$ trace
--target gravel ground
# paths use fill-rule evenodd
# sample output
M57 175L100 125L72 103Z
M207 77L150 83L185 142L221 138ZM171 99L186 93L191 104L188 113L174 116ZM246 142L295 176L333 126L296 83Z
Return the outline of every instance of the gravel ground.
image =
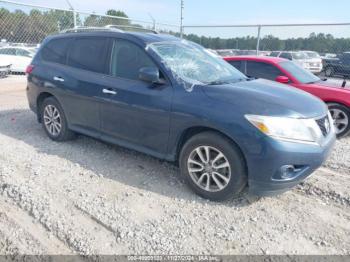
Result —
M58 143L49 140L35 118L33 113L29 111L24 93L23 77L11 77L0 81L0 254L195 254L350 254L350 150L350 137L338 142L332 155L323 168L293 190L273 198L256 198L243 193L239 198L220 203L209 202L194 195L181 180L176 166L136 152L107 144L82 136L73 141Z

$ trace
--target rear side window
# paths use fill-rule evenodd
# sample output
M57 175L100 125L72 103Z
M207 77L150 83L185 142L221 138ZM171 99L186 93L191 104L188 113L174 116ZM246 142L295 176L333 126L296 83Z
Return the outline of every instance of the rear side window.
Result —
M30 52L22 49L17 49L16 51L16 55L21 56L31 57L30 56Z
M135 80L139 80L139 70L143 67L157 67L145 51L138 46L128 41L118 39L120 40L115 40L113 46L111 63L110 68L112 76L118 77Z
M275 57L277 57L278 56L280 52L272 52L271 51L270 56Z
M276 76L284 75L279 69L272 65L266 63L260 62L247 61L247 75L251 77L262 78L275 81L274 80L278 77Z
M108 38L94 37L90 37L88 38L78 38L72 41L68 53L68 59L67 63L68 65L76 68L90 71L100 73L106 73L106 67L108 64Z
M16 50L12 48L2 48L4 49L0 49L0 54L9 55L16 55Z
M235 68L243 73L244 73L242 67L242 62L240 61L227 61L228 63L235 67Z
M290 53L283 53L279 56L282 58L283 58L287 59L292 60L292 54Z
M52 40L49 42L42 48L40 56L43 61L61 64L65 64L66 60L66 56L67 50L70 40L71 39L65 38L61 38L63 39L58 39Z

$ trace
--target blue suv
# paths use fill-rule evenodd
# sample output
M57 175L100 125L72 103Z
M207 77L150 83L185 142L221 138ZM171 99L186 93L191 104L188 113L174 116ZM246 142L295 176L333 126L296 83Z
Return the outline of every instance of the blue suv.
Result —
M213 200L223 200L238 194L247 186L252 193L262 195L282 192L294 186L311 174L325 161L335 141L335 136L332 121L325 104L317 98L306 93L268 80L248 78L226 62L196 44L172 36L151 33L127 32L111 28L98 30L78 30L47 37L27 70L28 77L27 94L30 107L36 114L47 135L54 141L65 141L73 138L77 133L86 135L151 155L155 157L178 163L181 173L192 189L200 196Z

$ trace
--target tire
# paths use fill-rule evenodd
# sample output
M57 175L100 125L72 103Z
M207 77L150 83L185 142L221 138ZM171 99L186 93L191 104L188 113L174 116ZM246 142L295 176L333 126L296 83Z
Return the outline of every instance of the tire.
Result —
M60 104L55 97L47 97L42 103L40 107L40 117L42 125L45 131L49 138L55 141L60 142L70 140L75 138L75 133L68 129L68 125L66 117L62 108ZM51 118L51 124L55 117L55 125L50 124L48 118ZM49 113L50 112L55 116L51 117ZM52 129L49 127L54 126ZM59 130L56 128L60 127ZM55 113L57 109L57 113ZM57 115L59 116L57 119Z
M326 77L332 77L334 74L334 69L331 67L327 67L324 71Z
M204 132L190 138L184 145L181 150L179 161L181 173L189 186L195 193L204 198L215 201L222 201L237 195L244 189L247 183L247 172L245 166L245 162L240 150L233 142L218 133L212 132ZM207 161L201 161L198 153L198 149L203 157L206 155L206 148L209 148L210 163L203 164ZM215 158L221 153L223 155L214 162ZM193 171L198 169L202 171ZM205 156L205 160L209 159ZM218 167L223 166L222 169ZM209 188L208 185L208 179L209 181Z
M350 108L347 107L343 105L335 103L330 103L329 105L328 103L328 108L332 116L334 123L336 131L337 138L341 138L347 136L350 132ZM337 119L334 118L337 117Z

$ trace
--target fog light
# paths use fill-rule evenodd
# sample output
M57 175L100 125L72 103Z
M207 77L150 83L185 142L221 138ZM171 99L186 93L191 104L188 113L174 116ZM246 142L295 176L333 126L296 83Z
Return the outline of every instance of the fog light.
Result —
M282 166L281 166L273 177L272 179L275 180L291 180L298 176L307 166L295 165L284 165Z
M280 168L280 175L281 179L289 179L293 177L295 173L295 167L292 165L285 165Z

